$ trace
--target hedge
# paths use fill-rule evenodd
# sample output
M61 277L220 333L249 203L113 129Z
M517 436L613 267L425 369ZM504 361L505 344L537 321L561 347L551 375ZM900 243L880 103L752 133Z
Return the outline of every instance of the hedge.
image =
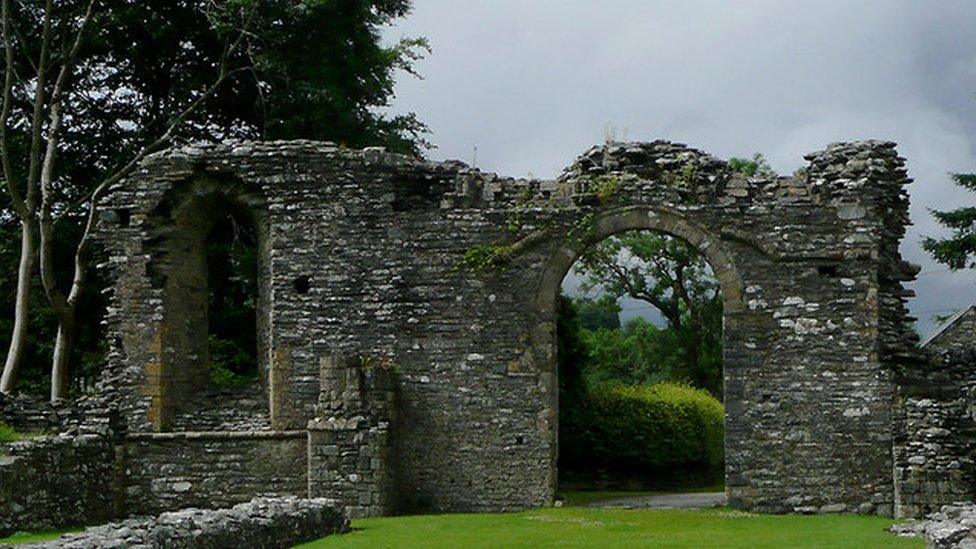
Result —
M721 466L724 459L724 410L722 404L706 391L675 383L661 383L647 386L603 386L589 389L565 399L562 405L560 435L560 465L575 468L601 468L631 470L660 470L664 469L713 470Z

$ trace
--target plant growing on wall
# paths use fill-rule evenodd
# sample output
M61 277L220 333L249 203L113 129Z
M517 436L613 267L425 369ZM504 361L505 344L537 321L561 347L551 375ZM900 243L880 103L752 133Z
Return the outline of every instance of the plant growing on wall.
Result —
M741 173L749 177L756 177L754 176L764 177L775 176L776 174L766 159L763 154L756 152L751 159L735 157L729 159L728 164L729 168L734 172Z

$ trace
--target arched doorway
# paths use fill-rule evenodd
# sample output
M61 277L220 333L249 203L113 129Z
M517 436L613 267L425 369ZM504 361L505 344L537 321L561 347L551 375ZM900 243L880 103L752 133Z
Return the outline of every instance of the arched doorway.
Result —
M536 296L536 304L540 328L533 333L533 352L535 361L542 361L543 371L551 372L550 407L551 436L555 439L551 459L551 481L554 493L558 488L559 428L559 399L557 318L562 281L586 248L625 231L646 230L657 231L681 239L698 250L706 260L719 284L723 298L723 321L722 340L724 352L723 369L726 403L740 394L736 386L734 373L743 367L735 352L736 347L735 322L729 320L744 310L742 281L731 257L717 237L687 214L665 208L645 206L630 206L604 212L595 218L584 239L568 240L559 244L546 263ZM736 445L734 437L725 437L726 454L730 454ZM730 418L726 415L726 426Z

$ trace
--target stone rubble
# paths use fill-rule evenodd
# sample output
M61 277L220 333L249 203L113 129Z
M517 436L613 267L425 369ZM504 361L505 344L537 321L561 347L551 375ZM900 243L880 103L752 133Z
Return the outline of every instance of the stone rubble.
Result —
M186 548L203 549L286 548L330 535L349 532L349 521L335 504L335 500L325 499L278 498L256 498L251 501L225 509L209 510L192 508L164 513L156 517L141 517L89 528L80 533L65 535L55 541L32 545L29 547L72 549L103 548Z
M925 539L929 548L936 549L976 549L976 504L972 503L944 505L940 511L930 514L922 519L892 526L891 532L899 536L910 537L920 537Z

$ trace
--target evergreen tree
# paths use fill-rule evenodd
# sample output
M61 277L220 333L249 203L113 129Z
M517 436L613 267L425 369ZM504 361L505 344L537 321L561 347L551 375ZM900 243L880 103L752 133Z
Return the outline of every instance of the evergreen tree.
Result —
M943 239L926 238L923 242L923 247L939 262L946 265L952 270L958 270L966 268L976 268L976 206L971 205L944 211L933 211L932 213L939 223L952 231L952 235ZM976 174L951 174L956 184L972 192L976 192Z

